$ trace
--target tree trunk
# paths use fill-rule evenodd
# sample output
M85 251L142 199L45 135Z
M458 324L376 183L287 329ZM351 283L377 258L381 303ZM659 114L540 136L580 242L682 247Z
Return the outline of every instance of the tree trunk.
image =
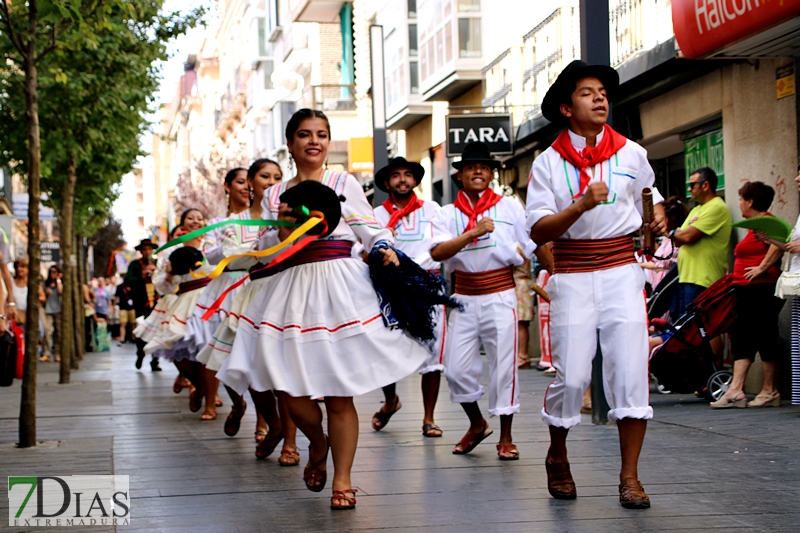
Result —
M75 263L74 267L76 272L73 285L75 317L74 318L75 340L75 354L77 360L82 360L84 352L85 343L84 324L84 304L82 286L82 279L81 258L82 256L79 237L74 231L72 235Z
M73 354L75 330L73 326L74 322L73 285L73 279L76 273L71 260L73 249L72 236L74 232L74 195L77 178L76 163L75 158L71 154L67 168L67 177L63 193L60 217L61 235L61 252L63 267L63 276L62 285L64 289L62 296L62 303L61 322L59 326L61 330L60 345L61 358L59 383L64 384L70 383L72 367L78 362Z
M25 338L26 348L21 395L19 426L19 448L36 446L36 388L39 330L39 302L38 298L40 281L40 235L39 211L40 195L40 136L38 110L38 81L35 61L36 45L36 28L38 16L37 0L30 0L28 4L31 35L24 58L26 109L28 155L28 189L29 199L28 222L28 241L29 271Z

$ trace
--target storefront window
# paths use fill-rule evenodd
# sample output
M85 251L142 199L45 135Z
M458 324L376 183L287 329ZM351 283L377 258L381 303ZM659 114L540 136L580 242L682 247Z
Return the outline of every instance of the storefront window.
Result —
M481 58L481 20L478 18L459 18L458 22L459 26L459 58Z

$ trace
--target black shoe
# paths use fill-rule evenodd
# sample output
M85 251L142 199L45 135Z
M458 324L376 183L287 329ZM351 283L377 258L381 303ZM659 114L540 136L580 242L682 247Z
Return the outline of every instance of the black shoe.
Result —
M151 369L152 372L162 371L162 368L160 367L157 359L153 359L150 363Z
M143 360L145 356L146 355L143 352L137 353L137 359L135 365L136 369L141 369L142 367Z

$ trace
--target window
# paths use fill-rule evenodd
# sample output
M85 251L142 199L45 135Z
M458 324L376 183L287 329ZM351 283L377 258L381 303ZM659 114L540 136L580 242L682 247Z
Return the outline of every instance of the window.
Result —
M273 60L268 60L261 62L259 67L259 71L263 79L263 89L274 89L273 83L271 77L273 73L274 69L274 64Z
M410 90L411 94L419 94L419 80L418 61L410 61Z
M481 57L481 20L477 18L459 18L458 22L459 26L459 58L477 58Z
M418 47L417 28L417 24L409 24L408 28L409 32L409 57L418 57Z
M464 12L480 12L480 0L457 0L458 6L458 11L463 13Z
M143 204L144 202L144 198L143 193L139 192L141 193L137 193L137 198L136 200L138 204Z
M417 14L417 4L416 0L408 0L408 18L412 18L412 19L416 18Z
M138 226L142 228L144 228L144 218L145 217L141 216L139 217L138 218Z

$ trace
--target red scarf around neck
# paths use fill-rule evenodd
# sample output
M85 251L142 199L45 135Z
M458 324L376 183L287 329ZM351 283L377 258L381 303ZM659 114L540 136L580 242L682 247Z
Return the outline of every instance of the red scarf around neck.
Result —
M591 179L587 168L601 163L609 159L623 147L627 141L625 137L614 130L605 123L603 137L598 146L584 148L580 153L576 151L572 143L567 129L563 130L551 146L567 161L578 169L580 182L579 192L573 196L573 200L582 196Z
M469 198L463 190L459 191L456 199L453 205L470 219L465 227L464 232L469 231L475 227L477 223L477 216L482 213L488 210L502 200L503 196L496 193L488 187L480 196L475 206L473 207Z
M416 210L422 207L424 202L418 199L415 193L412 192L410 201L403 209L395 209L395 204L392 202L391 197L384 201L382 205L390 215L390 218L386 226L388 228L393 230L402 219Z

